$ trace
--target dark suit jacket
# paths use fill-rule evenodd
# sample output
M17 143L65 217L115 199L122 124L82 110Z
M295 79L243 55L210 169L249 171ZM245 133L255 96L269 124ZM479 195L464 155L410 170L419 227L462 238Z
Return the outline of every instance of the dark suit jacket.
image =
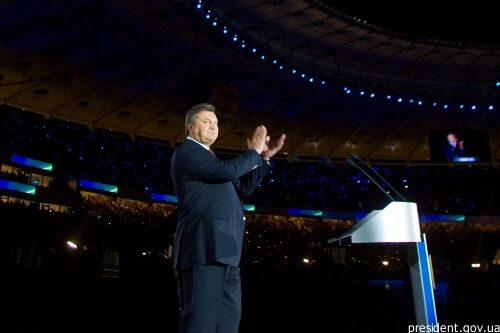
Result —
M233 159L226 161L220 160L199 144L187 139L176 150L173 155L171 165L171 173L178 200L178 221L174 239L174 268L183 269L191 267L195 265L219 263L234 266L238 266L240 262L245 225L243 211L241 205L241 196L250 194L269 170L268 163L264 162L258 153L252 149Z

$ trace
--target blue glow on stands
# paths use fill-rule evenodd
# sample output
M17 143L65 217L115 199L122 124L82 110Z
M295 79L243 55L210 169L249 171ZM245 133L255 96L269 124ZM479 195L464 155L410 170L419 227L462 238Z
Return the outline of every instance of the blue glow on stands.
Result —
M168 202L173 203L177 203L178 201L177 197L173 195L164 194L156 193L152 193L150 198L153 200Z
M253 211L251 212L255 211L255 205L247 204L242 204L242 209L245 211Z
M465 216L463 215L445 215L433 214L430 214L426 215L419 215L419 217L420 223L424 223L430 221L434 221L453 222L464 222L465 220Z
M312 216L322 216L323 214L324 213L320 210L312 210L304 209L292 208L288 208L287 210L287 214L289 215L293 215Z
M80 179L79 185L86 188L104 191L114 193L118 193L118 186L114 185L106 184L92 181L83 179Z
M336 212L319 210L294 208L287 208L285 213L289 215L309 217L321 217L325 219L332 219L351 220L358 221L367 216L369 212ZM431 214L429 215L419 215L419 219L420 223L425 223L431 221L456 222L465 222L465 215L449 215ZM151 193L150 198L156 201L161 201L171 203L178 203L178 198L174 195L155 193ZM242 204L242 210L250 212L254 212L257 210L255 205L251 204ZM403 180L404 184L408 180Z
M354 214L354 220L358 221L359 220L360 220L367 216L369 214L366 212L357 212L355 213Z
M2 179L0 179L0 188L6 189L28 194L34 195L36 192L36 188L35 186L23 184L15 182Z
M11 161L22 165L36 168L48 171L52 171L53 166L51 163L40 161L26 157L15 154L12 154L11 159Z

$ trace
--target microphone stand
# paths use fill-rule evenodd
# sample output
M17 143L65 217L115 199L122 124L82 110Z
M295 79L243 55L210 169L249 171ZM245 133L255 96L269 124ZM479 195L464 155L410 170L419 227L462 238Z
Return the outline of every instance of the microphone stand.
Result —
M363 173L369 177L371 180L372 178L367 175L368 174L361 169L363 168L358 167L354 161L352 161L352 157L359 161L364 165L369 168L370 172L371 171L381 179L384 183L386 185L393 191L397 194L400 199L405 202L409 201L401 194L383 177L373 168L367 163L364 160L360 158L355 154L351 154L349 159L348 157L348 162L352 165L363 171ZM382 187L375 182L378 187L380 188ZM385 190L383 191L387 194Z

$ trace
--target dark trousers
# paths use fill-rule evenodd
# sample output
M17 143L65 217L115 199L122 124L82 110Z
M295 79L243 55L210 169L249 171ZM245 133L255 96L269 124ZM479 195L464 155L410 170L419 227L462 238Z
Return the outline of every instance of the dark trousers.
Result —
M223 265L199 265L191 268L180 271L178 276L181 307L181 312L179 326L179 333L237 333L239 326L241 315L241 291L240 268Z

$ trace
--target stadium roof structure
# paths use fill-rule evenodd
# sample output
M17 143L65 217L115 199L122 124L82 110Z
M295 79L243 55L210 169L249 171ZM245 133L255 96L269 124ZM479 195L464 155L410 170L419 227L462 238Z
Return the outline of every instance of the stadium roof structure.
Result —
M452 13L432 25L430 20L421 20L420 24L428 28L426 32L403 30L349 14L353 8L338 9L335 1L286 0L200 1L163 0L39 1L18 0L0 2L0 102L55 118L144 137L166 140L172 145L184 139L184 114L192 104L208 101L219 109L220 133L216 148L245 149L246 138L257 125L265 124L272 134L286 133L288 137L284 151L287 155L315 159L343 160L351 152L372 160L415 162L429 160L428 132L434 129L486 130L489 134L493 161L500 162L500 70L500 42L497 24L487 24L489 16L494 21L494 14L482 17L492 38L474 40L474 27L480 25L472 17L462 23L470 32L461 36L433 35L427 31L444 29ZM363 15L376 12L374 8L365 9Z

